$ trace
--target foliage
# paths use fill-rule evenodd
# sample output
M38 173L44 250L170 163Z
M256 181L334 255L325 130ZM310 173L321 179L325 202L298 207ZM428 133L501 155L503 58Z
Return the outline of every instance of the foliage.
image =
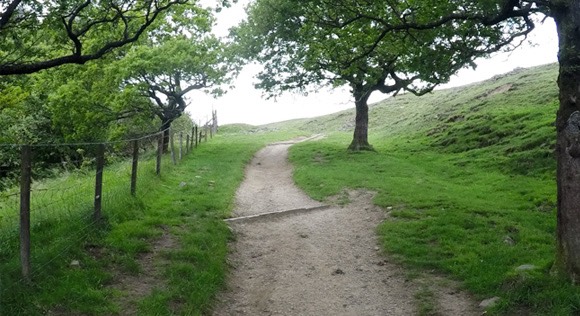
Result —
M189 115L183 115L178 118L178 119L174 121L172 125L172 129L175 133L179 133L181 132L185 134L187 134L187 133L191 134L192 130L192 129L195 125L195 124L192 119Z
M3 76L0 85L1 94L0 101L0 121L8 127L0 131L0 144L43 144L99 142L114 141L139 137L155 132L167 117L174 119L180 115L185 105L175 114L170 107L158 109L158 105L144 93L142 84L131 84L129 79L141 73L164 91L176 91L181 88L173 84L165 85L164 79L177 79L181 82L197 80L194 84L202 84L208 87L228 80L224 69L230 69L221 57L225 47L218 40L208 35L213 19L210 12L199 7L195 2L177 1L173 2L161 1L117 4L127 10L108 17L99 14L94 2L73 2L61 3L60 11L48 12L57 6L58 2L49 2L42 10L54 19L64 12L78 8L65 23L78 25L92 21L96 24L81 37L84 52L88 52L96 46L105 45L111 38L122 34L113 34L124 27L133 29L143 20L138 11L149 5L156 6L159 16L146 27L150 30L140 36L140 40L130 46L120 47L83 66L67 65L26 76ZM44 59L56 58L62 52L58 47L67 47L66 41L60 38L46 38L47 45L54 48L48 55L42 53L43 45L20 56L21 60L14 60L7 62L12 66L42 65ZM53 30L57 34L58 25L39 25L32 28L36 7L26 7L30 25L16 18L5 30L0 27L0 37L7 32L34 31L27 35L35 37L45 36ZM48 164L68 160L79 161L94 155L91 150L85 151L82 157L76 153L76 148L47 146L43 151L37 153L37 159ZM12 180L19 164L18 152L2 146L0 153L2 159L1 174ZM113 20L122 15L131 17L125 25L119 24L111 30ZM8 61L18 50L8 51L10 43L2 43L6 45L5 60ZM103 4L102 11L115 11L115 3ZM39 169L37 175L42 176L47 173ZM178 98L181 103L185 101L182 93ZM214 93L221 93L216 85ZM129 6L139 7L133 11Z
M32 143L30 144L47 143L60 140L59 135L53 134L47 108L42 103L42 96L34 93L34 79L25 77L1 78L0 90L4 92L0 98L0 122L3 122L3 127L0 131L0 190L14 183L17 177L20 164L20 154L19 147L15 144ZM47 150L43 150L38 153L38 157L47 161L51 161L53 157L50 157Z
M81 64L101 58L111 51L137 41L157 19L166 20L171 9L185 5L190 1L184 0L153 0L125 2L76 0L72 1L35 1L5 0L0 3L0 75L27 74L71 63Z
M115 108L119 106L120 92L114 82L120 82L111 65L114 59L106 58L81 67L67 65L59 68L34 75L37 83L36 90L41 91L46 95L45 106L48 110L54 133L63 136L64 142L92 142L108 140L108 128L122 117L122 111Z
M260 0L249 7L247 19L233 32L247 58L260 62L265 68L257 75L260 80L257 86L274 95L287 90L307 91L320 85L349 85L357 107L357 118L354 139L350 149L368 148L367 137L367 100L372 92L395 93L405 91L420 95L431 91L436 85L446 82L457 70L471 64L474 58L500 50L517 38L525 36L534 26L528 18L484 26L471 19L456 19L451 23L431 28L406 26L407 23L420 23L447 10L456 9L454 5L439 5L429 6L424 3L402 2L387 7L381 2L341 1L341 5L328 1ZM479 9L485 11L491 2L484 2Z
M343 1L340 6L331 1L303 1L299 3L282 0L265 0L255 2L248 10L248 19L234 33L246 49L246 56L265 65L259 76L261 82L257 86L273 93L291 89L307 89L309 85L324 84L340 85L348 83L352 86L369 85L365 90L369 91L371 86L400 80L401 86L394 90L420 91L432 84L446 82L451 74L477 57L499 49L504 46L491 44L495 41L499 41L506 36L503 32L508 31L510 36L524 36L530 27L525 23L512 22L497 26L476 28L472 21L459 22L434 30L400 30L392 26L393 30L385 32L380 28L379 21L388 25L401 24L401 19L424 20L433 15L443 14L432 9L449 10L450 5L443 6L439 4L434 7L423 3L416 5L406 2L400 2L393 8L377 2ZM378 37L381 41L375 42Z
M120 71L124 73L125 79L124 89L134 89L140 96L151 100L146 102L147 110L155 115L161 120L163 129L168 128L172 121L181 116L188 104L185 98L187 93L196 90L203 90L214 95L219 95L223 93L221 85L230 81L235 72L233 68L234 64L228 62L224 56L225 46L216 38L203 32L195 38L180 36L168 39L159 44L149 43L138 46L131 50L119 65ZM166 56L172 56L169 60Z

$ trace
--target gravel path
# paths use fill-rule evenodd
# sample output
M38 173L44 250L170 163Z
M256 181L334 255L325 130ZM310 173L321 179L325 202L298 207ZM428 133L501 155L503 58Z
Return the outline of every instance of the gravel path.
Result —
M230 225L236 236L230 257L232 269L228 282L228 290L221 294L213 314L217 316L245 315L413 315L418 313L415 295L420 287L416 282L407 280L404 271L380 254L375 229L386 216L385 212L371 204L372 194L363 192L349 192L351 203L343 207L335 206L320 208L322 204L309 198L295 186L292 180L292 169L287 160L289 143L272 144L259 152L247 169L246 179L238 190L235 217L298 209L303 211L285 213L232 221ZM436 302L441 315L476 315L471 302L458 292L445 289L443 295L435 295L444 298L445 302Z
M291 143L271 144L258 152L246 170L246 176L237 192L236 201L236 208L233 217L243 216L302 208L321 206L322 203L312 200L303 192L295 186L292 177L292 167L287 160L288 152Z

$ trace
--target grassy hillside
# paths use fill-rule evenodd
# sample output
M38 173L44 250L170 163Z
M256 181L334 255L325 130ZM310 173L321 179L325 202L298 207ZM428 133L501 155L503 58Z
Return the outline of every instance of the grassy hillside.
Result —
M422 150L428 149L449 153L464 153L466 162L481 162L489 166L520 174L550 172L554 166L552 155L555 138L554 125L558 92L556 83L557 73L557 66L553 64L527 69L518 69L510 73L497 76L487 81L450 89L436 91L420 98L409 94L398 95L370 106L369 133L372 143L379 146L386 142L393 143L397 149L405 144L408 139L414 143L406 148L410 150L420 144ZM331 134L351 134L354 128L354 111L344 111L312 119L305 119L271 124L265 126L274 129L300 129L312 132ZM480 161L478 157L480 153L494 154L501 162ZM527 167L533 164L533 168Z
M480 299L496 296L501 298L499 305L489 312L502 314L569 315L580 311L580 289L549 274L554 257L555 215L555 162L553 154L555 139L554 123L557 106L556 64L527 69L523 69L483 82L462 87L438 91L422 97L401 95L370 106L370 141L378 152L350 153L345 151L351 138L354 112L342 112L319 118L274 124L270 128L300 128L329 135L324 141L293 146L291 158L296 167L295 179L311 196L321 200L341 193L345 188L369 189L377 192L374 202L379 205L392 208L391 219L382 224L379 231L386 250L403 263L413 269L438 271L459 280ZM526 264L535 266L532 270L519 271L515 269Z

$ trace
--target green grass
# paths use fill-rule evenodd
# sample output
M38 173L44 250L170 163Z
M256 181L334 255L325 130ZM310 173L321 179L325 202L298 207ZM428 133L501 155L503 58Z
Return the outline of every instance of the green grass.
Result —
M415 295L415 299L417 306L417 315L422 316L433 316L438 315L437 311L435 293L429 288L423 285Z
M349 153L346 149L351 137L350 132L343 129L352 119L351 115L343 112L316 119L290 122L291 126L302 125L314 131L317 126L324 126L329 137L322 141L300 144L292 148L290 158L296 167L294 175L296 182L313 197L320 200L339 194L347 188L372 190L378 192L373 203L385 207L392 207L391 220L384 222L378 229L385 249L403 264L413 269L434 270L461 281L464 287L481 299L497 296L501 297L500 304L489 312L500 314L568 315L580 312L580 288L551 275L550 271L555 255L555 162L553 154L555 131L553 124L557 107L556 66L550 65L520 71L482 83L436 92L420 98L404 94L370 107L370 141L378 152ZM516 273L516 268L524 264L534 264L537 270Z
M557 103L556 66L550 65L520 71L482 83L441 91L419 98L403 94L370 107L370 141L378 152L349 153L347 149L353 128L353 113L342 112L319 118L289 121L257 127L245 125L226 126L221 129L220 135L190 154L178 166L172 166L166 157L161 177L155 177L153 161L142 162L137 197L128 195L129 166L125 162L107 167L105 175L104 211L107 224L96 229L90 223L93 174L71 173L62 178L43 180L34 185L45 194L34 196L33 233L33 283L22 283L19 276L16 217L18 197L11 191L3 192L0 200L0 315L40 315L48 313L97 315L123 313L124 303L133 306L139 315L200 315L209 311L215 294L223 285L226 263L227 243L232 237L222 220L231 211L234 193L243 176L243 168L254 152L268 142L323 132L329 136L321 141L302 143L292 148L290 158L295 166L294 178L310 195L319 200L342 194L346 188L369 189L378 192L373 203L392 208L390 219L377 228L385 249L412 271L436 271L459 281L478 298L501 297L500 303L489 314L569 315L580 312L580 288L550 274L555 248L555 164L553 154L555 134L553 125ZM143 271L138 258L153 250L153 245L165 234L170 234L174 247L160 250L154 262L160 281L150 294L133 302L127 302L127 294L113 288L118 275L137 276ZM416 296L422 314L436 314L432 291L426 288ZM518 272L514 269L523 264L534 264L538 269ZM70 266L71 260L80 260L80 268Z
M164 158L161 177L155 175L155 162L151 159L141 159L136 198L129 195L130 164L126 162L106 166L104 176L103 211L105 221L103 225L94 225L91 220L92 199L94 178L93 172L72 172L58 178L42 180L34 184L32 222L32 279L30 283L21 281L18 255L17 198L12 191L5 192L0 202L0 259L0 315L41 315L49 313L98 315L109 314L123 314L123 307L133 306L139 315L200 315L209 310L216 292L222 288L226 269L227 242L232 235L222 220L231 210L235 191L242 179L245 165L257 150L267 143L290 138L301 133L294 131L275 133L254 132L250 135L232 135L226 128L222 135L202 144L176 166L172 165L168 156ZM152 250L152 245L165 233L171 236L173 248L161 249L153 264L157 282L151 294L135 301L113 285L120 283L119 276L138 277L143 268L138 259ZM74 260L81 262L79 267L69 265Z

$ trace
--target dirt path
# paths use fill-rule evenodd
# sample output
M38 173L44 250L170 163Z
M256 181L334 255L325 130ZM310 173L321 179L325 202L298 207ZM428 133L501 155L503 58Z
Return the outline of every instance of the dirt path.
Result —
M298 209L303 211L284 213L231 221L230 224L236 235L236 241L232 246L231 262L232 270L228 283L228 290L220 296L214 315L222 316L231 315L413 315L419 313L418 291L425 291L425 284L407 280L405 272L380 254L374 229L387 214L370 203L373 194L362 192L350 192L351 203L343 207L335 206L324 208L322 204L309 198L295 186L292 180L292 169L287 161L288 143L269 145L258 153L247 170L246 179L238 190L236 217ZM456 291L436 286L437 311L443 315L476 315L471 302Z

